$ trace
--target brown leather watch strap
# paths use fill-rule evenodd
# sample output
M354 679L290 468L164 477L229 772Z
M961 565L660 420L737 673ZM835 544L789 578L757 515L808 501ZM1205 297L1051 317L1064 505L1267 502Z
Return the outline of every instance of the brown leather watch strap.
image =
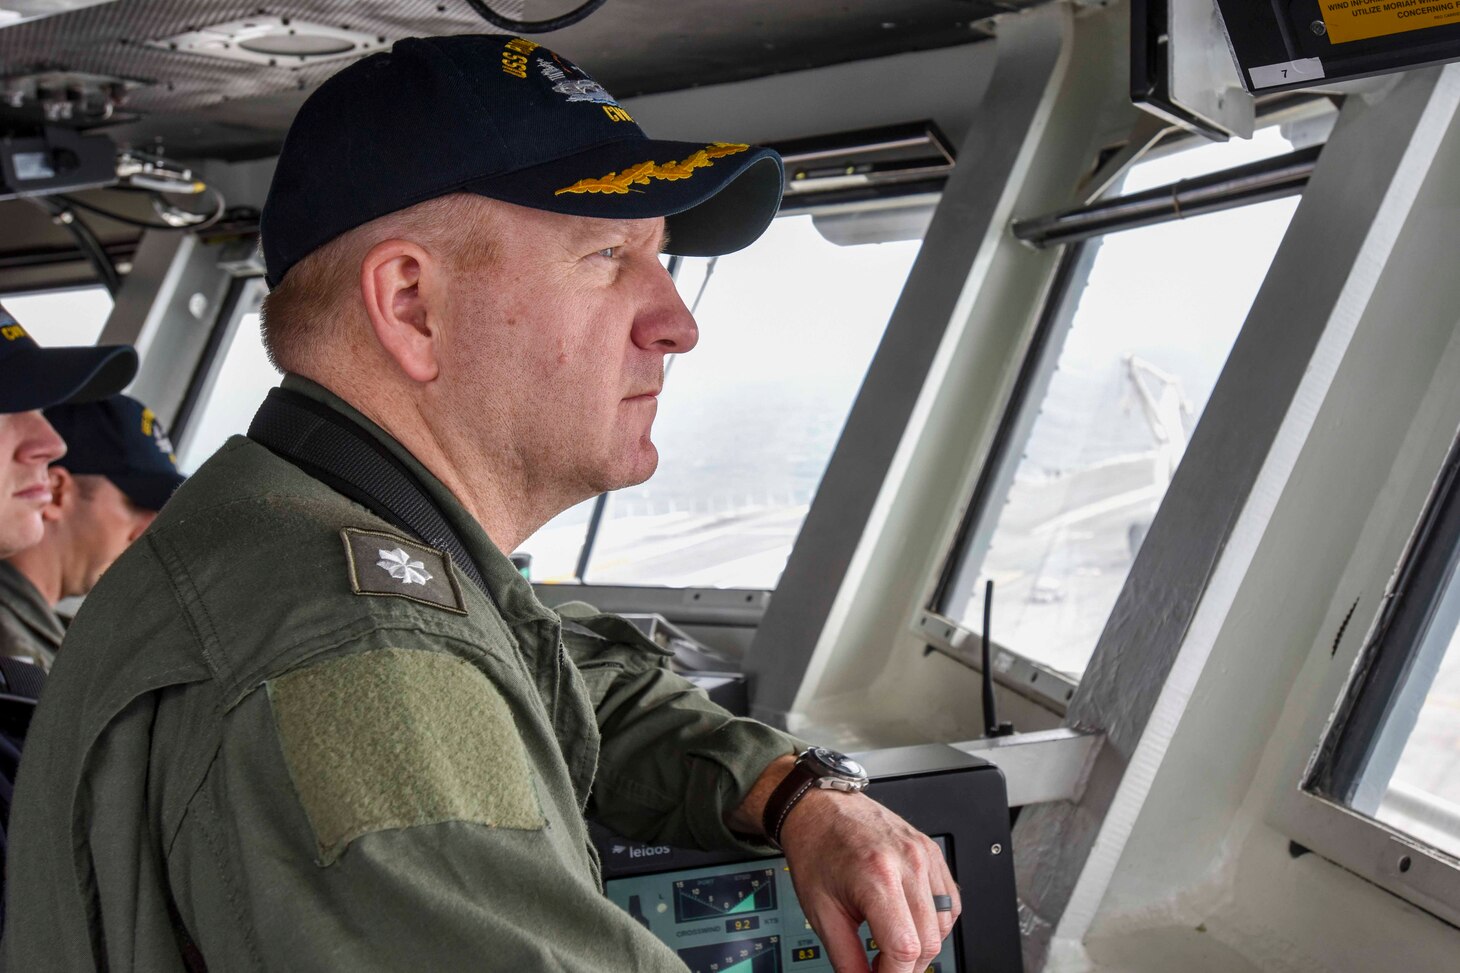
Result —
M762 821L763 829L766 836L776 847L780 848L780 834L786 818L794 807L817 782L820 776L798 759L791 769L777 786L765 804Z

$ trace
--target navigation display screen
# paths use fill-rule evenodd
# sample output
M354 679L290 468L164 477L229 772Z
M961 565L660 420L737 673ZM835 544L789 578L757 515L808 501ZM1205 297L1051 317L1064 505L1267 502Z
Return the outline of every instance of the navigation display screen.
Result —
M797 901L784 857L609 879L605 886L609 898L676 952L692 973L811 973L833 969L830 960ZM956 973L955 950L951 936L929 969L935 973ZM878 949L864 922L859 934L870 959ZM947 858L947 837L933 836Z

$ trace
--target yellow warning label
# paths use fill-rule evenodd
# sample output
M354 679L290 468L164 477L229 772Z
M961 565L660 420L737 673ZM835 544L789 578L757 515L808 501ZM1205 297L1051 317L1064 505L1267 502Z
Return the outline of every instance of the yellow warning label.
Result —
M1460 22L1460 0L1346 0L1318 0L1329 39L1334 43L1343 43Z

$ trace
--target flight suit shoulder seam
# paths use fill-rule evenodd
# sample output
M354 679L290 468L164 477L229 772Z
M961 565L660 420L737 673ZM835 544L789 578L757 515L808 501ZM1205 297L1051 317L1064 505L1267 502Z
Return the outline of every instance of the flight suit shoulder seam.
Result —
M353 642L366 639L373 635L387 635L394 632L408 632L412 641L419 643L418 651L438 651L434 647L446 643L453 643L472 650L473 655L488 656L484 638L481 642L433 629L423 629L419 622L396 624L382 624L379 620L365 616L366 625L349 631L337 638L329 637L340 634L340 630L318 633L284 647L266 664L230 685L224 712L236 707L242 699L260 688L263 684L284 674L311 664L326 653L347 647ZM291 653L307 646L312 642L326 639L303 655L275 665ZM360 651L370 651L370 646L362 646ZM504 639L501 644L511 647Z
M201 758L188 762L185 766L184 772L191 782L183 811L169 829L164 839L164 855L170 857L184 826L188 811L197 801L210 774L217 763L221 752L221 745L223 710L215 698L212 708L213 726L213 738L211 747L206 750L206 759Z
M286 493L260 492L207 504L190 511L186 517L192 518L229 512L234 508L249 506L286 506L298 509L321 508L333 515L320 518L320 526L335 531L348 525L347 520L369 519L378 522L379 526L365 528L374 530L391 529L389 524L341 495L333 497L309 497ZM176 534L188 528L187 519L180 522L166 522L155 527L150 533L154 535Z
M198 809L209 817L210 821L200 827L202 838L207 845L217 873L226 890L226 895L235 920L241 928L242 937L248 948L250 965L253 969L263 970L264 966L255 941L255 928L244 905L236 877L228 866L224 848L219 841L215 829L222 823L209 794L200 786L188 803L189 809Z
M161 534L148 533L143 535L157 556L170 590L201 653L204 663L215 681L222 681L223 668L216 657L214 643L218 643L216 627L188 570L185 560ZM180 588L179 583L186 580L192 599Z

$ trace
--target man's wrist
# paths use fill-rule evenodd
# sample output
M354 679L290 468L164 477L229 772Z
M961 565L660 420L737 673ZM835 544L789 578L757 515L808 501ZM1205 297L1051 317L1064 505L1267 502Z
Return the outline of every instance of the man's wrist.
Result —
M762 821L765 806L771 795L794 766L796 758L794 754L783 754L767 765L741 803L726 816L726 823L732 831L740 834L761 837L763 833Z
M788 817L801 801L814 791L823 790L847 793L860 793L870 782L865 770L858 762L843 754L825 748L811 747L801 753L767 800L762 811L762 829L768 841L779 848L782 844L782 829Z

